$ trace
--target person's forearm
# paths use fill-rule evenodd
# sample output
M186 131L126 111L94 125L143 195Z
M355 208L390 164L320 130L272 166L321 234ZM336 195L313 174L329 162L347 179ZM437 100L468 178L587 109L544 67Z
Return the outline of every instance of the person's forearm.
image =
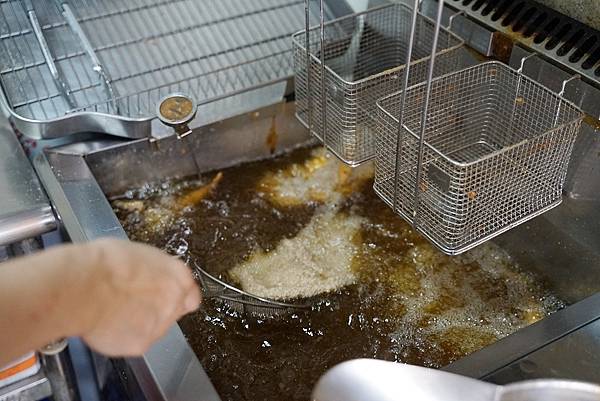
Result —
M71 252L69 246L58 249L45 251L35 255L0 264L0 366L5 364L29 351L38 349L48 343L63 337L79 334L86 317L81 315L85 309L84 305L92 295L85 296L85 290L90 280L89 269L78 269L73 267L87 262L75 253Z
M46 344L62 337L79 336L95 351L111 356L140 356L183 315L196 309L201 301L200 291L188 267L182 262L151 246L124 241L105 239L86 244L64 246L0 265L0 366L29 351L38 349Z

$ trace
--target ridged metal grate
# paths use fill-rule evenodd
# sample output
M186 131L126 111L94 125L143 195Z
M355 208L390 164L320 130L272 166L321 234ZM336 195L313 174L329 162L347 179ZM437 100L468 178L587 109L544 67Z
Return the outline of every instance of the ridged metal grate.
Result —
M153 116L157 101L168 93L182 91L191 95L200 103L288 77L293 74L290 35L304 26L304 0L290 0L73 0L65 2L45 0L5 0L0 2L0 81L10 106L21 117L47 121L77 111L92 111L137 118ZM36 35L35 19L40 26ZM44 40L48 51L44 54Z
M548 57L595 82L600 85L600 32L595 29L534 1L528 0L517 1L509 0L447 0L447 4L452 7L465 12L470 17L502 32L529 48Z

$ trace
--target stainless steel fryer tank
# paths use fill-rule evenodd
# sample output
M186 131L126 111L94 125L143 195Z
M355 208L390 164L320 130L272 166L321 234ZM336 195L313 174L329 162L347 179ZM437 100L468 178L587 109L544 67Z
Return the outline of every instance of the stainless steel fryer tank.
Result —
M568 194L560 207L499 237L494 241L509 253L514 260L548 282L553 292L571 305L543 320L447 366L446 370L499 383L538 377L559 377L600 382L600 371L592 367L600 365L600 296L600 229L597 223L600 212L600 197L595 189L598 185L590 158L599 148L596 129L587 124L569 173ZM247 161L263 159L307 143L310 139L306 131L294 118L294 104L283 102L200 128L184 139L168 138L151 145L146 139L131 142L115 139L89 141L49 150L35 161L35 165L58 215L63 228L73 242L83 242L106 236L127 238L107 199L107 194L115 194L150 181L156 181L224 168ZM220 399L180 328L176 326L142 358L120 360L119 364L127 375L128 391L152 400L216 400ZM269 136L277 133L277 143L274 148Z
M106 236L127 238L106 197L147 182L186 176L202 171L219 169L251 160L262 159L310 142L308 134L295 120L293 103L282 103L202 128L183 140L165 139L156 146L145 140L126 142L116 140L84 142L48 151L34 162L60 217L62 225L73 242L83 242ZM488 347L450 365L445 369L474 377L493 379L498 373L507 380L514 376L513 364L558 342L568 334L580 328L594 329L583 352L590 349L590 340L600 347L600 293L600 282L592 277L599 277L600 263L600 235L596 223L600 207L600 200L582 200L567 198L561 206L549 213L499 237L496 242L516 260L547 281L554 292L571 306ZM178 326L173 326L167 335L141 359L124 360L124 365L139 385L137 389L150 399L196 399L198 394L206 395L204 399L219 400L218 395ZM600 382L600 373L595 369L587 369L587 377L574 377ZM278 140L275 149L270 145L269 136L277 132Z

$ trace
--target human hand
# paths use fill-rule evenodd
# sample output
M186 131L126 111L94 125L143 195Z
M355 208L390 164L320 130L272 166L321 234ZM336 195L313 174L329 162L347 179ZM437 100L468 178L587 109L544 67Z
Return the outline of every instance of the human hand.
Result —
M180 261L152 247L126 241L102 240L86 244L58 246L32 255L19 258L0 264L0 366L60 338L79 335L95 350L110 356L140 356L156 340L182 315L197 308L200 302L200 293L189 269Z
M201 299L199 288L194 280L190 271L182 262L150 246L126 241L110 240L102 240L85 245L89 253L90 261L86 267L89 273L86 292L79 295L91 298L92 303L89 307L89 313L83 320L82 330L79 334L92 349L109 356L135 356L143 354L181 316L198 308Z

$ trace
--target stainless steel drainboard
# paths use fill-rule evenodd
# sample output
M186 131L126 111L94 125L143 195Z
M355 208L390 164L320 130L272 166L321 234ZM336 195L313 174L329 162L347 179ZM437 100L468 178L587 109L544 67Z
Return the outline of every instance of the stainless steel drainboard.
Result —
M50 0L0 0L0 81L6 103L18 128L34 137L53 137L83 130L102 131L125 136L134 136L136 131L127 128L120 130L108 124L105 118L81 118L81 113L101 113L113 116L131 124L154 117L156 104L162 96L175 92L186 92L200 104L232 94L285 79L293 74L290 36L304 26L304 0L72 0L65 2ZM64 124L64 117L79 113L77 124Z

